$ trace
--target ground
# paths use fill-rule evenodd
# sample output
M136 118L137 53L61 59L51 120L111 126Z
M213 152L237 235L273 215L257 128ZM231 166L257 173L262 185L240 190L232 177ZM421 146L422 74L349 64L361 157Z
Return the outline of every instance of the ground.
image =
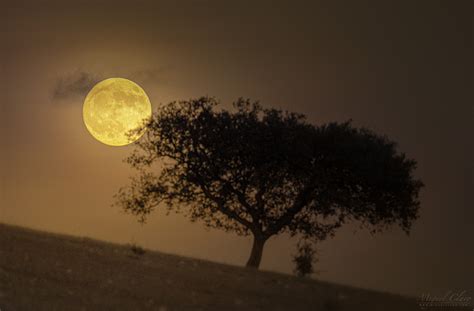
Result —
M114 244L83 238L47 233L8 225L0 224L0 311L43 310L154 310L162 311L185 310L349 310L421 310L415 299L384 293L360 289L282 274L258 271L146 250L142 255L141 248Z

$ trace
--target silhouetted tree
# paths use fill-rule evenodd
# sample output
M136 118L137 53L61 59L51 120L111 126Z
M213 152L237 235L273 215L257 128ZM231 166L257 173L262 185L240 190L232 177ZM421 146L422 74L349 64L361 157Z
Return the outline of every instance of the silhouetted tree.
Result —
M253 235L253 246L246 266L258 268L265 242L272 236L286 232L317 241L333 235L336 229L346 222L354 220L367 227L373 232L377 232L393 224L397 224L408 233L412 223L417 218L419 206L418 195L422 183L412 176L417 163L396 152L396 144L363 128L353 128L349 122L315 126L305 121L304 115L263 108L258 104L240 98L233 106L233 110L217 109L218 103L214 98L203 97L193 100L170 103L161 107L146 124L147 131L126 161L141 172L128 187L120 189L116 197L117 204L143 221L157 206L184 213L193 221L202 220L206 226L232 231L240 235Z
M308 276L314 273L313 264L320 260L316 258L317 252L312 243L309 242L303 239L303 240L299 241L297 245L297 253L293 257L293 261L295 265L294 272L297 276L303 277Z

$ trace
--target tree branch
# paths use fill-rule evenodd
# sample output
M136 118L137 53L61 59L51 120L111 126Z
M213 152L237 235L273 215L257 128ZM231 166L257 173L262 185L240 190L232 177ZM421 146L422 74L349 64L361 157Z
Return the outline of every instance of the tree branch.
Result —
M302 210L309 202L309 200L314 189L314 185L315 178L313 177L299 193L296 198L293 205L277 220L269 225L268 229L264 233L265 236L269 237L279 232L284 226L289 225L294 218L296 214Z
M227 208L222 199L212 194L207 188L204 183L203 183L197 178L196 177L196 182L203 192L208 198L216 203L218 207L220 212L221 212L230 218L235 220L253 232L255 231L255 229L252 223L239 216L236 212L228 208Z

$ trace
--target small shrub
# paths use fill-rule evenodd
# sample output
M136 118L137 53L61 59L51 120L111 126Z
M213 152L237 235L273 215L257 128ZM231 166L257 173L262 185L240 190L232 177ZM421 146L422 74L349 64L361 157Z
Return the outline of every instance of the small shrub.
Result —
M313 264L319 260L315 257L317 253L312 244L306 241L300 241L297 245L297 253L293 257L293 261L295 265L294 273L298 276L302 277L311 275L315 272L314 269Z
M143 256L141 255L145 254L145 249L138 245L134 243L130 245L130 249L133 254L134 255L139 256Z

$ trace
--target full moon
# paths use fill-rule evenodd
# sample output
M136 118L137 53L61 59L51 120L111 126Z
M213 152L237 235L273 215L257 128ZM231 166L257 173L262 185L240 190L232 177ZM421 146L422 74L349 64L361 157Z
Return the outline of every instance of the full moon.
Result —
M140 132L130 135L131 131L136 129L143 124L144 120L150 118L152 110L150 101L144 90L137 84L127 79L121 78L109 78L98 83L91 89L85 99L83 107L83 118L87 129L94 138L103 143L112 146L122 146L130 144L137 140L144 134L144 130Z

